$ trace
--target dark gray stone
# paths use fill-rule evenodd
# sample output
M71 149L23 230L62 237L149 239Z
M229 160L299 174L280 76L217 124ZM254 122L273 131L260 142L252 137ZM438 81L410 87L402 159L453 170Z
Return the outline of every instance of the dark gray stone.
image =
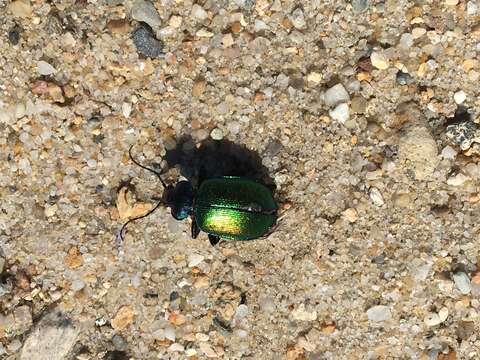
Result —
M154 58L164 58L163 43L157 39L152 30L147 24L143 23L132 32L132 38L138 52L139 53L147 57Z

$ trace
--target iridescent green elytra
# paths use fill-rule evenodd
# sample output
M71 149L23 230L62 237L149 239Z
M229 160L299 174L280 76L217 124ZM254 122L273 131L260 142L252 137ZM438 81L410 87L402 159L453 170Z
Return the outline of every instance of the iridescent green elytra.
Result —
M275 224L277 218L276 214L277 206L271 192L265 185L249 179L238 177L223 177L205 180L200 186L195 197L193 208L194 219L198 228L212 236L230 240L249 240L261 237Z

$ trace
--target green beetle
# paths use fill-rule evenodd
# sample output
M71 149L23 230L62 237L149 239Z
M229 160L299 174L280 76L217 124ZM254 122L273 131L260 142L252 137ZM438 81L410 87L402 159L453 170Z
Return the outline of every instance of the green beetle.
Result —
M191 236L195 239L201 231L207 232L210 244L215 245L222 239L242 241L260 238L270 232L277 222L277 206L271 191L264 184L247 178L232 176L225 176L217 178L207 179L201 182L196 192L191 183L185 180L180 181L174 186L166 184L158 172L142 165L135 160L131 153L132 146L129 151L130 159L137 165L157 175L165 190L163 198L154 208L144 215L129 220L121 229L119 235L123 240L123 231L129 223L149 215L161 205L164 204L170 207L172 216L177 220L182 220L192 217Z

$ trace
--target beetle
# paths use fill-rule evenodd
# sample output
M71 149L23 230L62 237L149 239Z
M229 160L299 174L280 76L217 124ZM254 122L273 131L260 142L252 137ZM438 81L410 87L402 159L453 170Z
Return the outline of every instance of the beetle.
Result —
M177 220L181 221L189 217L192 219L191 234L193 239L197 238L201 231L207 233L210 243L215 246L221 239L239 241L251 240L263 237L272 232L276 224L278 207L272 193L268 187L262 183L245 177L231 176L224 176L201 180L198 189L194 189L190 181L182 180L174 185L167 185L159 173L153 169L140 164L132 155L133 144L129 150L129 156L132 162L138 166L153 173L158 177L164 189L164 193L157 205L145 214L128 220L122 227L119 234L121 240L128 224L152 214L160 205L165 205L171 209L171 215Z

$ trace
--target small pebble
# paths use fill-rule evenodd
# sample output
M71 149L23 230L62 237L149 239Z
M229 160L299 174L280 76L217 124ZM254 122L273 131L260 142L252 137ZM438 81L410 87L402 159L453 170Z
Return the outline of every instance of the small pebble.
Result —
M350 115L349 112L349 108L348 104L344 103L337 105L334 109L329 111L329 114L332 119L337 121L343 124L348 120Z
M164 335L166 339L173 341L175 341L176 336L175 332L175 328L171 326L168 326L168 327L164 329Z
M231 121L227 126L228 132L233 135L237 135L240 131L241 127L240 123L236 121Z
M459 0L445 0L445 5L450 6L454 6L458 4L459 2Z
M477 14L479 5L474 1L469 1L467 4L467 14L471 16Z
M201 263L204 259L204 256L203 256L199 254L190 254L188 258L188 266L191 267L195 267Z
M207 13L200 5L196 4L194 4L192 8L192 16L198 20L201 21L205 20L208 18L208 14Z
M45 75L45 76L54 74L57 71L53 66L46 62L42 60L41 60L37 62L37 70L40 75Z
M22 342L18 339L13 339L8 346L8 350L12 353L15 353L20 350L22 346Z
M370 57L372 65L376 68L382 70L388 69L389 67L389 61L387 57L385 56L383 52L373 51Z
M117 351L124 351L126 350L128 346L126 341L125 341L123 337L117 334L118 335L114 335L112 339L112 343Z
M179 28L181 26L182 22L182 17L173 15L169 20L169 25L173 27L174 28Z
M414 40L412 34L408 33L405 33L401 35L399 42L402 47L407 49L414 45Z
M454 95L454 100L456 104L461 104L465 101L467 97L465 92L461 90L459 91L457 91Z
M211 358L217 358L218 356L217 354L207 342L201 342L199 345L200 350L203 352L206 357Z
M453 279L456 286L461 293L465 295L469 294L471 290L471 283L469 278L467 274L463 272L455 272L457 273L453 274Z
M209 339L210 338L209 335L202 333L197 333L195 336L198 341L203 342L207 342Z
M306 28L306 23L303 11L300 7L297 7L293 12L290 18L290 19L292 23L295 28L301 30Z
M133 19L148 24L151 28L156 29L160 27L161 23L161 19L155 7L151 2L144 0L135 0L132 6L131 13Z
M373 188L370 189L369 194L370 197L374 204L379 207L384 205L384 202L383 197L381 193L378 189L373 187Z
M291 312L292 316L295 320L302 321L315 321L317 318L317 313L315 310L311 311L307 311L304 304L300 304L296 309Z
M455 175L448 178L447 180L447 184L451 186L461 186L466 183L469 179L469 177L461 173L459 173Z
M102 316L98 317L97 317L95 321L95 326L99 327L104 326L107 322L106 318Z
M12 2L11 2L8 7L12 14L16 17L21 17L26 18L31 16L32 14L32 9L30 0L17 0Z
M457 151L450 146L448 145L442 150L441 155L444 159L449 159L454 160L457 155Z
M424 318L424 322L428 327L432 327L438 325L442 323L442 319L440 317L437 313L430 313Z
M401 72L403 71L398 71L396 76L396 80L399 85L407 85L411 83L412 83L413 79L411 75L407 73Z
M339 83L328 89L324 94L324 100L325 104L329 107L333 107L341 103L349 102L350 98L348 93L343 85Z
M138 52L139 53L147 57L154 58L164 58L163 47L163 43L155 38L152 30L147 24L142 24L132 32L132 39L135 45Z
M235 312L235 317L239 318L243 318L247 316L248 312L248 308L247 305L243 304L242 304L238 306Z
M317 72L310 72L307 76L307 82L310 84L315 85L319 84L322 80L322 74Z
M77 279L72 282L72 286L71 287L73 291L77 292L81 290L85 287L85 282L80 279Z
M125 118L129 118L130 115L132 110L132 104L130 103L125 102L123 103L122 104L122 112Z
M412 37L415 39L417 39L421 37L426 34L427 30L421 27L415 27L412 31Z
M183 352L184 350L184 346L178 343L174 343L170 345L168 349L169 352Z
M343 213L345 217L347 220L348 221L352 223L356 222L357 218L358 220L358 215L357 211L353 208L348 208L350 209L346 209Z
M359 14L363 12L368 9L369 4L369 0L352 0L352 5L353 11L355 14Z
M378 305L373 307L372 307L367 310L367 316L370 321L377 322L381 322L390 320L392 316L391 315L390 307L382 305Z
M190 348L185 351L185 355L188 357L192 357L196 355L197 353L197 352L194 348Z
M15 26L9 30L8 35L9 42L13 45L17 45L19 43L20 39L20 27L16 26Z
M268 25L264 22L258 19L255 19L254 27L254 31L256 32L260 32L260 31L269 29Z
M218 140L216 141L222 140L224 135L222 130L218 128L216 128L212 130L210 135L213 140Z

